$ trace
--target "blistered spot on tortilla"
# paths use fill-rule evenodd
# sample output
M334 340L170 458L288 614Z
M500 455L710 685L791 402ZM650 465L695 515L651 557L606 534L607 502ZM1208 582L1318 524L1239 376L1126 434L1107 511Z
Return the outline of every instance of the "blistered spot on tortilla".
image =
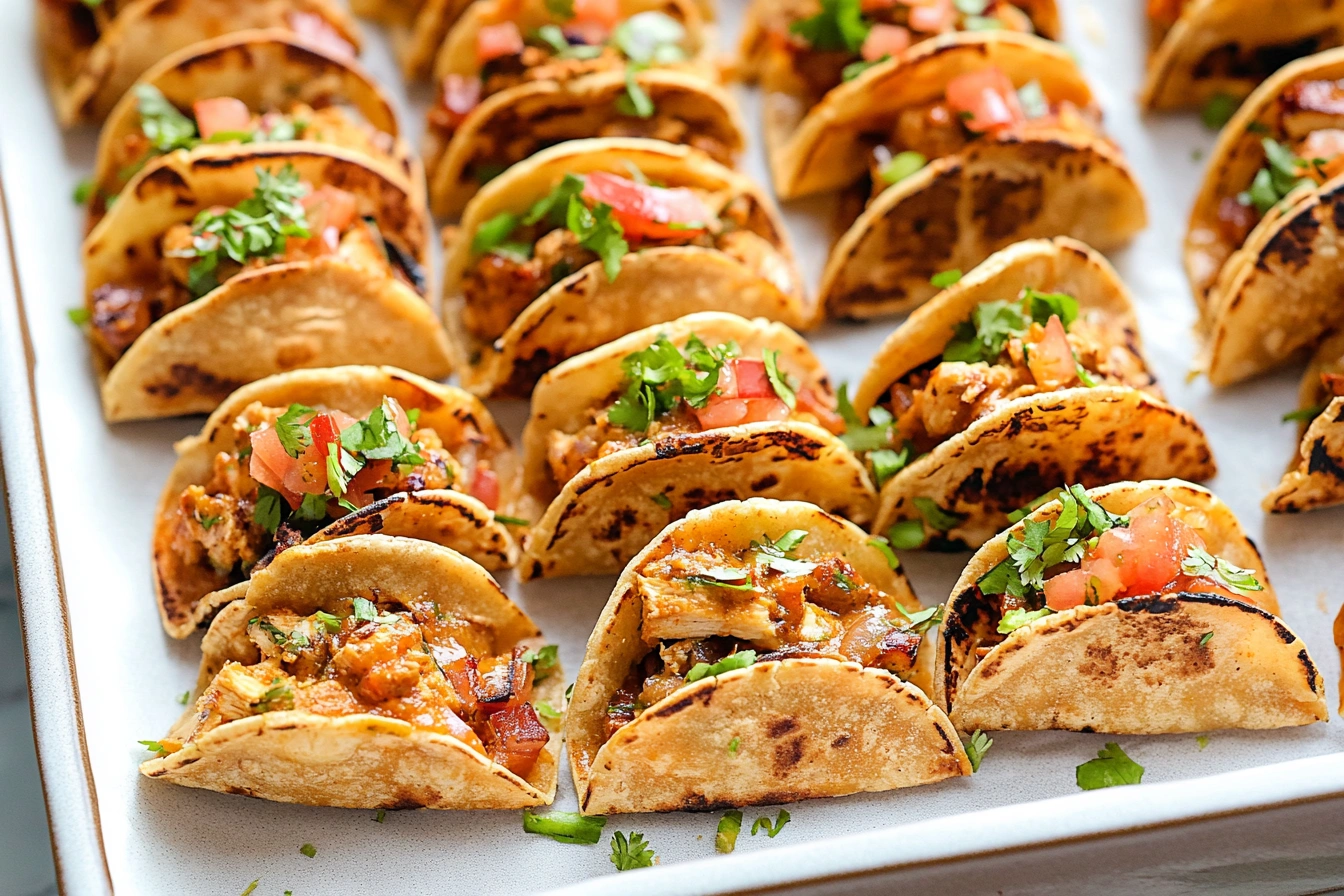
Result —
M1022 178L1001 177L998 172L976 173L972 179L973 217L982 223L985 236L996 243L1010 238L1032 222L1042 211L1044 194L1043 179L1039 173ZM1025 144L1024 149L1036 146L1038 144ZM1053 165L1053 157L1048 164Z
M838 736L832 741L831 746L834 749L840 749L846 746L851 741L851 736L847 733Z
M1330 454L1324 437L1315 440L1310 451L1308 461L1308 472L1314 474L1325 474L1340 480L1344 480L1344 469Z
M1087 678L1093 678L1108 681L1115 677L1119 668L1118 659L1109 645L1089 644L1085 651L1086 661L1078 666L1079 674Z
M633 508L623 507L614 513L608 526L596 537L600 540L610 542L616 542L622 539L626 530L640 525L640 517Z
M772 488L778 484L779 480L777 476L773 474L768 474L751 483L752 490L759 492L767 489Z
M1306 649L1304 648L1298 652L1298 658L1304 668L1307 678L1308 686L1313 692L1317 690L1317 670Z
M781 777L787 774L790 769L799 764L802 760L808 738L806 734L802 734L776 746L774 758L774 771L776 775Z
M780 718L770 722L767 727L767 733L770 738L779 738L798 729L799 725L796 719L790 718Z
M1295 271L1300 270L1312 259L1313 253L1312 245L1319 233L1321 225L1315 214L1309 212L1290 216L1283 226L1278 230L1258 256L1256 264L1259 269L1269 272L1271 263L1276 261Z
M244 385L242 381L218 376L193 364L173 363L169 369L170 380L166 382L151 382L143 387L148 394L163 398L173 398L185 390L198 394L223 399Z
M697 703L707 706L711 703L715 687L704 687L672 703L653 711L649 711L644 715L660 719L670 717L684 710Z

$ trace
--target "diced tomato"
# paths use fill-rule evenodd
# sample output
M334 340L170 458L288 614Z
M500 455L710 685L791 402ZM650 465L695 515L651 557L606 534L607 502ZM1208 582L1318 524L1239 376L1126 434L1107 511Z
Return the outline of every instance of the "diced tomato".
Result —
M195 101L193 105L193 112L201 139L208 140L218 133L246 132L252 129L252 113L242 101L232 97L218 97Z
M390 414L395 423L398 432L404 437L408 438L412 433L408 415L396 399L389 396L384 398L383 407L386 413Z
M299 11L290 11L287 17L290 26L296 35L333 55L352 58L355 56L355 48L334 26L318 14Z
M843 418L837 412L834 407L826 402L809 387L803 387L796 392L798 410L811 414L817 418L819 425L834 434L841 435L846 431L846 424Z
M482 83L479 78L450 73L441 81L438 102L429 113L431 124L446 129L455 129L462 121L480 102Z
M1336 397L1344 396L1344 374L1326 372L1320 375L1322 385L1329 395Z
M716 395L710 398L704 407L692 409L702 430L708 430L742 424L747 413L747 400L732 398L726 398Z
M1344 130L1335 128L1326 128L1311 132L1304 141L1299 150L1299 155L1310 162L1317 160L1325 160L1321 167L1325 176L1330 179L1344 170Z
M1244 204L1234 197L1224 196L1219 202L1217 213L1220 235L1228 242L1239 245L1245 241L1250 232L1259 220L1259 214L1253 206Z
M342 233L349 228L358 215L358 201L355 194L330 185L323 185L304 196L300 201L305 210L311 232L315 233L332 228Z
M613 215L622 226L627 236L653 238L684 237L688 239L704 231L707 223L715 217L694 192L684 188L662 188L645 185L624 177L599 171L587 175L582 197L594 203L603 203L611 207Z
M250 442L252 450L249 466L249 475L258 482L280 492L286 499L292 508L297 507L300 498L285 486L285 476L294 466L295 460L288 455L279 441L278 435L272 427L266 426L253 431L250 435Z
M574 14L571 22L576 23L589 23L602 26L608 30L614 28L620 17L619 0L574 0L573 7Z
M328 413L320 413L313 418L309 425L313 445L317 448L319 454L324 457L328 455L328 445L334 443L339 444L340 432L332 415Z
M1044 585L1044 592L1047 606L1051 609L1058 611L1072 608L1085 603L1087 581L1090 574L1081 567L1055 576L1046 581Z
M369 498L369 492L382 486L392 469L392 461L387 459L367 461L363 468L351 478L346 487L345 499L359 508L371 502Z
M477 61L483 65L495 59L520 54L524 48L523 37L517 25L511 21L505 21L500 23L482 26L477 33L476 48Z
M724 365L719 369L717 382L715 390L718 395L724 398L738 398L736 366L730 363Z
M538 757L549 741L550 734L541 723L531 703L523 705L492 715L488 721L489 758L518 776L526 776L534 767Z
M862 58L868 61L878 61L885 57L899 55L911 45L911 35L909 30L901 26L879 23L873 25L861 47Z
M964 125L971 131L978 133L989 133L1022 124L1026 117L1011 79L998 67L990 67L956 76L949 81L946 90L947 103L962 117Z
M787 420L790 414L790 410L785 402L775 396L768 398L752 398L744 399L746 406L743 423L762 422L775 422Z
M908 17L908 23L912 30L929 33L939 33L951 29L955 21L955 12L953 0L904 0L911 7Z
M776 397L768 376L763 360L741 358L730 361L734 371L734 379L736 388L735 397L742 398L757 398Z
M446 645L435 645L432 650L435 661L442 670L461 702L460 716L469 721L478 717L477 688L479 684L479 676L476 659L466 652L464 648L450 637Z
M1028 367L1037 385L1049 389L1060 388L1077 380L1077 362L1061 319L1056 315L1051 315L1044 329L1044 335L1041 340L1030 345L1027 354Z
M479 500L491 510L495 510L498 505L500 494L499 482L497 473L482 462L478 462L477 466L471 481L469 494Z

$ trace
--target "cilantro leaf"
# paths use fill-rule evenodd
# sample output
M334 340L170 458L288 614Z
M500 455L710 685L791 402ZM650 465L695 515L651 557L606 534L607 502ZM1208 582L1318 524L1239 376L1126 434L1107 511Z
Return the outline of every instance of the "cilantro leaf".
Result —
M965 519L963 515L944 510L932 499L925 497L915 497L913 501L914 506L927 525L938 532L947 532L954 528Z
M893 548L900 550L914 550L922 547L926 539L924 525L921 519L908 519L895 522L887 531L887 537Z
M924 168L928 162L927 156L915 151L903 151L892 157L879 171L879 176L886 184L893 185L911 176Z
M868 459L872 466L876 485L879 489L897 473L907 465L913 451L913 445L908 439L899 452L889 448L883 448L872 451L869 455Z
M1327 405L1321 404L1319 405L1300 408L1284 414L1281 418L1282 422L1308 422L1312 421L1326 410ZM82 309L71 309L74 310L84 310Z
M529 226L544 220L553 227L563 226L566 221L567 211L571 199L581 194L586 184L582 177L568 173L549 193L536 201L522 219L522 223Z
M309 858L314 858L317 853L316 847L309 843L305 843L299 850L301 854Z
M693 408L704 407L718 385L720 369L728 359L740 351L731 343L709 348L694 334L688 339L684 355L665 335L660 335L652 346L626 356L622 362L625 377L623 394L607 412L609 423L637 432L646 431L655 418L672 410L679 400L684 400Z
M625 93L617 99L615 106L617 111L621 114L646 119L651 118L656 110L653 101L645 89L638 82L636 78L637 69L632 65L626 67L625 82Z
M796 408L796 395L787 375L778 368L778 350L766 350L761 353L769 382L777 396L792 410Z
M895 555L887 538L883 536L875 536L868 539L867 544L882 554L890 569L895 570L900 568L900 563L899 558Z
M727 854L733 852L742 826L743 813L739 810L732 810L727 812L721 818L717 826L715 841L715 851L721 854Z
M1219 93L1211 97L1201 111L1201 120L1208 129L1216 131L1222 129L1239 108L1240 102L1234 97L1225 93Z
M848 51L856 54L861 48L872 25L862 17L860 0L822 0L822 10L814 16L794 22L790 25L790 32L802 38L814 49L822 51Z
M140 740L136 742L141 744L149 751L155 753L157 757L167 756L170 752L161 742L149 740Z
M148 84L139 84L134 89L142 130L156 152L165 153L182 148L191 148L200 143L196 123L170 103L158 88Z
M998 358L1009 338L1022 335L1026 332L1028 322L1022 311L1021 302L991 301L978 305L970 319L958 325L953 340L945 347L942 360L946 362L992 362Z
M1145 768L1132 760L1115 742L1108 742L1103 749L1098 752L1098 757L1082 764L1076 768L1076 782L1081 790L1092 790L1115 786L1140 784Z
M965 744L965 749L972 768L973 773L978 772L985 755L993 744L993 740L982 731L977 729Z
M1024 113L1028 119L1041 118L1049 114L1050 104L1039 81L1034 79L1016 90L1019 101ZM969 21L966 30L993 30L1002 28L1002 23L995 19L977 18L978 23L994 23L987 26L983 24L979 27L971 27Z
M596 203L591 210L576 196L571 196L566 215L566 227L579 238L580 245L598 254L609 282L614 281L621 270L621 260L629 251L629 245L623 237L624 230L612 214L612 207L603 203Z
M1002 615L996 630L1001 634L1007 634L1055 612L1047 607L1032 611L1021 608L1013 608Z
M943 621L944 605L940 604L916 612L912 614L902 605L898 603L895 608L908 621L898 627L904 630L922 634Z
M713 664L697 663L688 671L685 677L685 682L689 684L707 677L713 677L737 669L745 668L755 663L757 655L754 650L744 650L730 655Z
M558 666L558 645L551 644L543 646L540 650L527 650L521 657L522 661L532 665L534 672L534 681L539 683L552 674Z
M562 719L562 713L544 701L538 701L533 705L537 713L542 719L552 721Z
M631 832L628 839L622 832L617 831L613 835L611 843L612 849L610 860L619 872L652 866L656 857L651 847L640 833Z
M253 511L253 520L269 533L274 535L281 522L281 514L282 500L279 492L261 483L258 487L258 494Z
M552 811L544 815L537 814L526 808L523 813L523 827L525 832L543 835L562 843L573 844L595 844L600 842L603 828L608 820L603 816L586 816L570 812Z
M290 457L297 458L311 443L311 434L308 427L317 412L312 408L295 402L272 424L282 447Z
M326 629L330 633L334 634L340 629L342 622L342 617L319 610L314 614L317 619Z
M762 829L766 832L768 837L773 839L791 819L789 812L781 808L773 825L768 816L763 816L757 819L753 824L751 831L753 837Z
M686 60L686 54L682 46L687 36L685 27L675 19L664 13L650 10L637 13L619 24L612 33L610 41L628 60L640 67L658 64L669 64Z
M950 269L934 274L930 279L930 284L939 289L945 289L959 282L962 279L963 273L960 269Z
M77 183L72 192L72 198L75 203L79 205L86 205L93 192L93 182L91 178L85 178Z
M1235 566L1226 560L1212 555L1202 548L1190 544L1186 557L1182 562L1182 573L1194 577L1202 577L1214 579L1238 594L1244 595L1264 590L1264 586L1258 580L1253 571Z
M514 213L505 211L492 217L478 226L472 240L472 251L474 255L481 255L491 251L506 241L518 226L522 217Z

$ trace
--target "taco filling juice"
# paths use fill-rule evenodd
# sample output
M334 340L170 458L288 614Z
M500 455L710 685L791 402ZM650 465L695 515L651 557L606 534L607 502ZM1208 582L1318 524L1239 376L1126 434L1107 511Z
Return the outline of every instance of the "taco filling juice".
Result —
M693 246L716 249L734 258L788 294L796 291L790 262L777 246L753 230L758 210L751 198L680 187L668 188L650 184L633 168L629 177L598 171L582 176L570 174L524 213L503 212L482 223L471 237L475 258L462 283L464 327L477 339L489 342L502 335L519 313L555 283L591 263L601 260L608 281L620 276L621 260L628 252L660 247Z

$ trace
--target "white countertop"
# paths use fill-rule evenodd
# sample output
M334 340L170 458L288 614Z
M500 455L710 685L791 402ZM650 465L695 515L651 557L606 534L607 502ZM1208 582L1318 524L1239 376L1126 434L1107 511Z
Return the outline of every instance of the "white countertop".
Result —
M34 748L21 634L11 557L7 547L0 551L0 808L0 896L53 896L57 893L45 809ZM0 540L7 545L9 538L4 503L0 500Z

